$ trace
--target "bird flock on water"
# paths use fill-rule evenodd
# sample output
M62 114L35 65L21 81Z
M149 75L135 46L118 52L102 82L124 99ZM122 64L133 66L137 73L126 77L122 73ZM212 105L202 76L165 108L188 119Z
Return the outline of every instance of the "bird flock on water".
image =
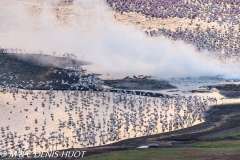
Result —
M200 123L204 121L204 112L208 106L218 102L216 98L197 96L169 96L165 95L161 96L151 96L145 92L141 92L137 95L135 91L128 92L123 90L112 92L101 87L95 80L84 85L92 85L96 82L94 89L83 90L79 89L60 91L51 89L47 90L40 90L20 89L16 86L5 83L0 87L1 106L5 109L1 119L1 126L0 143L1 151L16 151L20 149L31 152L38 150L53 150L69 148L79 148L103 145L119 141L125 139L167 132L185 128ZM73 66L69 68L73 75L72 79L80 75L75 74L80 68ZM95 89L99 86L99 90ZM25 122L20 124L17 122ZM64 74L71 74L69 72Z

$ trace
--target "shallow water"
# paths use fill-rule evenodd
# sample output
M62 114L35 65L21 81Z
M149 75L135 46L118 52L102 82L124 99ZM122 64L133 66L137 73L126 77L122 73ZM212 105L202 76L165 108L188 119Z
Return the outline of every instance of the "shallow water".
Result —
M215 80L205 79L201 80L200 78L194 78L190 80L188 80L184 78L185 79L179 79L171 80L167 79L167 80L169 83L170 84L177 87L176 89L155 90L137 90L140 91L156 93L159 93L171 96L186 96L186 97L190 96L209 97L213 97L217 98L218 101L219 102L214 104L225 104L240 103L240 98L227 98L219 93L219 91L215 88L210 89L212 90L208 90L204 87L207 86L211 86L225 84L240 84L240 83L239 79L223 79ZM200 92L191 92L194 90L198 91Z
M165 105L162 98L155 98L133 95L126 95L127 103L118 102L117 93L99 92L100 93L80 92L54 91L50 94L45 91L33 91L30 95L30 91L20 90L13 99L13 93L4 92L0 92L1 109L0 116L0 126L6 131L2 133L0 140L4 141L8 141L7 145L2 144L2 149L11 148L18 148L17 143L18 139L22 139L24 146L21 148L31 148L35 151L41 151L71 148L81 148L102 145L103 143L107 144L130 138L153 134L162 133L162 125L160 122L160 110L164 116L165 112L169 116L165 119L169 122L177 112L169 100L169 105ZM112 125L113 131L120 131L119 136L111 136L115 138L110 138L111 125L110 120L111 116L109 115L114 112L117 119ZM132 130L135 123L140 125L139 106L141 106L145 109L141 113L144 121L142 127L136 126L136 132ZM84 139L84 131L88 136L94 131L96 144L88 144L88 138ZM14 144L11 146L9 140L4 140L9 132L13 133L17 132L16 136L19 138L14 138ZM157 117L156 124L153 129L149 129L149 133L146 129L150 122L155 122L154 117ZM179 113L182 117L184 114L183 109L187 110L184 102ZM81 128L80 135L81 133L80 140L76 140L77 129ZM59 128L60 122L66 122L64 127ZM196 120L192 125L200 124L200 120ZM29 147L31 143L26 141L33 139L33 146ZM101 128L97 130L98 122L101 122ZM69 146L66 146L66 140L69 136ZM101 130L103 134L109 133L108 134L100 138ZM118 128L115 124L119 124L122 123L123 125ZM48 141L37 144L42 139ZM135 101L133 106L130 104L130 100ZM85 128L80 126L81 122L85 125ZM26 99L22 98L28 92ZM107 119L105 125L104 123L103 118ZM187 119L184 127L188 126ZM26 134L28 138L24 139L24 134ZM60 136L58 134L64 134L64 138ZM46 132L43 136L39 136L45 131ZM92 113L92 118L89 117L91 111ZM126 128L127 124L129 127L128 132ZM45 126L45 130L42 130L42 126ZM165 133L169 131L169 129L165 129ZM45 144L49 144L49 147L45 147ZM69 120L74 123L68 124ZM30 137L31 131L34 136ZM101 95L105 93L105 98ZM140 100L142 100L142 104L139 104ZM26 126L28 126L29 130L26 130ZM51 131L56 133L51 135ZM41 105L44 101L44 107ZM52 113L54 118L50 117ZM46 125L43 123L46 119ZM112 109L114 105L116 109ZM82 116L78 115L82 112ZM188 117L192 117L190 113ZM7 130L7 125L10 128ZM97 113L93 111L98 110ZM108 96L110 97L108 102ZM115 104L113 101L115 98ZM39 108L35 110L37 106ZM39 141L37 137L40 137Z
M1 109L0 121L1 133L0 144L2 151L22 148L34 151L44 151L71 148L82 148L96 146L113 143L121 140L170 131L170 125L172 131L198 124L204 121L200 117L199 113L203 113L201 103L206 101L205 109L216 104L221 104L240 103L240 98L230 99L223 97L215 88L208 92L196 93L189 92L193 89L203 90L202 86L231 83L239 84L239 82L227 81L210 81L206 82L186 81L182 80L169 82L179 88L172 90L150 91L173 96L175 98L149 97L143 93L139 96L134 94L134 90L132 94L122 93L100 92L78 91L38 91L20 90L16 93L9 89L3 89L0 93L0 103ZM198 114L193 122L193 112L188 112L187 101L192 102L194 112ZM177 119L178 124L175 126L169 122ZM183 126L180 125L180 120L186 116ZM19 146L18 140L23 140L23 143ZM175 115L181 116L176 119ZM216 98L216 101L210 98Z
M27 91L20 89L14 100L13 93L5 92L0 92L0 124L1 130L0 145L2 150L11 150L19 148L18 144L18 140L23 140L22 148L41 151L71 148L82 148L112 143L125 139L143 136L145 135L162 133L162 125L160 122L160 110L164 116L167 109L167 119L168 123L177 112L174 108L170 98L165 105L162 98L152 98L143 96L127 95L126 104L117 97L117 94L105 92L105 97L102 96L103 92L98 93L82 92L77 93L71 92L54 91L50 94L45 93L48 91L35 91L31 94ZM46 31L51 33L56 30L60 32L54 32L56 35L49 34L48 40L55 36L63 30L67 28L56 28L56 26L67 26L77 22L77 28L81 28L79 33L86 32L98 21L99 16L94 17L94 11L85 3L78 3L74 6L70 5L62 6L57 4L58 0L51 2L37 0L33 1L25 0L22 2L16 0L6 1L0 1L2 19L1 28L3 32L1 32L2 42L3 47L26 47L31 51L35 51L36 47L46 49L47 52L51 53L53 48L46 48L45 43L38 43L46 41L44 34ZM155 91L164 94L189 97L190 96L197 96L202 98L213 97L217 98L218 102L226 104L240 102L240 99L228 99L221 96L217 90L212 90L208 93L191 93L189 91L208 84L215 84L226 83L226 81L189 82L179 81L169 82L178 87L177 92L169 92L169 90ZM111 70L104 71L104 72L103 78L122 78L130 73L119 73L119 70ZM88 71L93 72L102 73L103 71L98 65L89 65ZM179 115L184 116L184 110L186 110L186 102L182 103L178 102L181 109ZM141 112L144 124L139 128L140 121L139 108L141 105L145 109ZM153 129L147 129L151 123L155 122L155 117L157 117L156 123ZM27 32L12 32L16 26L22 31ZM114 123L110 124L112 116L118 119ZM53 21L50 26L46 26L45 21ZM217 102L208 101L208 106L216 104ZM198 124L204 121L196 120L192 125ZM94 132L96 143L90 138ZM80 13L85 18L83 22L79 17ZM17 131L15 139L8 133L12 132L14 136ZM136 121L136 132L132 130L134 125ZM187 119L184 124L184 128L188 126ZM21 39L23 37L29 41L27 43ZM120 131L119 134L112 135L115 131ZM97 129L99 121L101 124L101 128ZM65 50L65 42L61 51ZM26 99L21 97L27 94ZM29 49L29 44L34 47ZM192 113L187 116L192 118ZM33 39L35 43L29 43ZM113 102L114 99L120 102ZM25 21L31 23L21 23ZM54 44L58 48L61 46ZM45 126L44 131L41 126ZM170 129L165 129L166 133ZM14 18L15 22L10 21ZM71 45L66 48L74 47ZM9 3L13 4L8 7ZM99 137L102 132L103 136ZM114 128L113 132L110 128ZM41 105L44 101L44 106ZM31 98L38 95L38 97ZM38 108L35 112L36 106ZM108 96L110 97L108 102ZM104 118L106 119L104 124Z

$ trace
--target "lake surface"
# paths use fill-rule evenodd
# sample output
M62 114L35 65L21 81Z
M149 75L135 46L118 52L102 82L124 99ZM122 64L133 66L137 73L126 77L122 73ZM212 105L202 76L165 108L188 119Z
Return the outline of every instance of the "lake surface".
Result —
M199 104L203 102L203 97L183 97L167 98L140 96L134 94L101 92L77 91L34 91L18 90L18 93L10 93L10 90L0 92L0 100L1 110L0 115L1 137L1 146L2 150L7 150L23 148L35 151L41 151L71 148L81 148L95 146L112 143L125 139L166 132L183 128L203 122L203 118L199 119L202 109ZM195 110L196 120L194 121L193 115L186 106L191 103L193 105L191 110ZM210 102L206 101L205 110Z

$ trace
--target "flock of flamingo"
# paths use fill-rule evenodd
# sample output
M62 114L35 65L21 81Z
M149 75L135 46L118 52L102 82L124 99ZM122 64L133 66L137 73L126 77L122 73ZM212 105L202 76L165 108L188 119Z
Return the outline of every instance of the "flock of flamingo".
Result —
M72 72L63 72L63 74L72 75L71 78L79 77L79 86L84 85L94 86L94 90L89 87L87 91L77 87L73 90L58 91L51 88L47 90L41 90L19 89L19 86L30 85L35 83L33 80L16 85L8 84L7 81L0 86L0 95L2 112L1 113L1 129L0 144L2 152L8 152L22 150L31 152L38 151L54 150L70 148L79 148L103 145L119 141L125 139L162 133L177 130L195 125L204 121L204 112L208 106L218 102L216 98L197 96L170 96L164 95L159 97L147 95L144 91L137 95L135 91L129 92L122 90L115 92L110 92L93 79L88 79L88 83L82 83L81 76L78 74L81 67L77 66L68 67ZM42 84L44 88L45 82L35 82L39 85ZM12 79L12 77L7 78Z
M1 152L8 152L22 150L31 152L43 150L56 150L70 148L80 148L104 145L126 139L168 132L189 127L200 123L204 121L204 112L210 105L217 104L217 98L200 96L181 96L183 95L170 96L164 95L159 97L155 96L151 96L144 92L137 95L135 91L127 92L123 90L112 92L104 87L104 83L96 76L92 75L84 76L87 71L78 66L72 66L62 70L55 70L53 74L67 74L70 79L78 79L77 83L69 84L68 80L62 79L55 82L64 85L69 85L70 90L61 91L53 89L52 85L53 81L39 82L34 80L24 81L20 83L12 83L14 79L18 79L19 75L8 76L4 73L0 74L1 78L6 79L0 86L1 114L0 118L1 126L0 142ZM203 20L207 23L216 22L219 26L224 25L225 33L213 27L209 27L204 32L199 24L194 30L182 29L180 25L174 31L161 28L154 30L149 29L146 33L152 36L163 35L174 40L184 40L185 42L194 44L198 50L207 49L214 52L219 52L224 58L235 55L239 55L239 46L240 42L239 35L239 31L234 26L239 23L239 0L171 0L167 1L159 0L107 0L107 3L115 10L120 13L127 12L137 12L152 18L168 18L173 17L195 19ZM25 49L11 48L5 48L3 52L10 53L24 53ZM76 55L65 52L63 57L72 58L76 58ZM65 4L70 5L75 1L69 0ZM31 90L35 88L40 90Z

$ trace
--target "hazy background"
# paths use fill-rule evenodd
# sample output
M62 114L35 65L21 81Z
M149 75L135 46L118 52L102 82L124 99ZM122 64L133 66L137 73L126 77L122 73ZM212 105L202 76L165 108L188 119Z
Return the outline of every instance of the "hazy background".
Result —
M27 53L37 53L41 50L45 54L52 54L52 51L56 51L56 55L61 56L66 52L77 54L78 59L88 61L94 64L86 68L91 72L95 72L102 73L104 78L121 78L127 75L152 75L161 78L181 77L190 76L214 76L220 74L227 76L239 76L238 68L238 64L229 62L225 63L220 62L215 58L208 57L209 53L197 53L192 46L179 41L174 42L162 37L147 37L144 32L134 26L119 22L114 19L114 13L103 0L75 0L73 4L64 5L58 0L54 0L50 2L46 0L0 0L0 47L7 48L24 48Z

